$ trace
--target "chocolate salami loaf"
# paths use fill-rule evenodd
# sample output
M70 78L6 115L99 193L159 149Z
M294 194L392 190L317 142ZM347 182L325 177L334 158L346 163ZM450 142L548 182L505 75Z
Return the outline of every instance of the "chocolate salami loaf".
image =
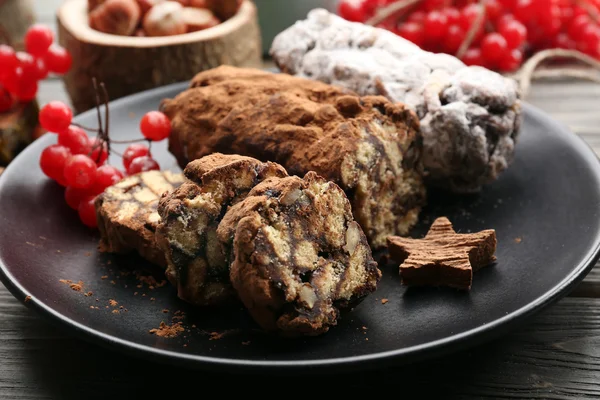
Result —
M269 178L255 187L244 200L233 206L225 215L217 231L218 240L233 247L233 260L230 273L231 282L240 298L256 321L263 329L289 336L322 334L337 323L339 312L358 303L367 295L375 290L381 275L373 258L365 236L359 225L353 219L350 204L343 191L335 184L310 171L303 179L296 176L283 178Z
M214 152L236 153L279 163L291 174L302 176L311 170L336 183L348 194L354 214L373 247L385 246L388 235L405 235L416 222L425 197L420 166L421 142L418 119L414 113L401 104L394 104L382 96L360 97L349 91L316 81L256 70L223 66L198 74L193 80L189 89L174 98L162 101L162 110L171 118L172 126L169 148L183 167L190 161Z
M285 177L288 173L280 166L271 162L264 163L252 158L235 155L225 155L216 153L194 161L185 167L184 174L188 180L176 190L164 196L159 203L158 209L161 219L156 232L156 239L159 246L165 254L168 265L166 275L169 281L177 287L178 297L195 305L210 305L220 303L235 297L229 281L229 262L230 248L221 244L217 238L216 232L218 225L230 206L243 199L256 184L269 177Z
M410 42L386 30L347 21L322 9L310 11L307 20L300 21L278 35L272 43L271 54L281 70L287 73L318 80L355 91L361 95L382 95L394 102L403 102L419 115L423 137L423 162L430 183L446 187L457 192L474 192L495 179L512 161L520 124L520 95L515 81L481 67L467 67L458 59L446 54L436 54L424 51Z

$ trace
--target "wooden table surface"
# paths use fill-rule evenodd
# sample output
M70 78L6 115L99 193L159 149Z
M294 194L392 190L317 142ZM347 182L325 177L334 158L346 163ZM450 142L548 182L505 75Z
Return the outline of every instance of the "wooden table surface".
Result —
M85 399L155 398L162 392L174 397L192 390L200 398L209 388L226 390L233 385L239 388L259 388L271 392L275 389L300 388L305 384L311 386L318 382L332 386L361 387L381 390L389 386L400 397L412 393L437 395L444 399L514 398L519 399L580 399L600 397L600 266L597 266L570 295L531 319L522 327L500 339L447 357L409 366L344 376L296 378L292 377L266 381L263 377L227 375L185 370L134 359L85 343L56 328L20 304L4 287L0 285L0 399ZM568 126L600 154L600 85L571 81L537 82L527 100ZM68 100L59 80L48 80L41 85L39 99L42 104L52 99ZM37 0L39 20L49 23L53 22L53 9L60 0Z

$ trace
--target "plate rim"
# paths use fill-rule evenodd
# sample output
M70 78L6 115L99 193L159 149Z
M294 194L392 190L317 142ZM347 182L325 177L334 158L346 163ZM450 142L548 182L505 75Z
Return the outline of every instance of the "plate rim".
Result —
M0 280L17 300L68 332L74 332L76 336L89 342L121 351L139 358L181 366L200 368L215 368L219 370L273 372L279 373L304 371L313 372L338 367L336 371L349 369L353 370L403 364L417 359L421 361L476 345L499 336L569 293L577 283L581 282L600 258L600 223L594 234L594 243L583 257L581 262L565 277L551 289L528 304L502 317L488 323L463 332L418 345L387 351L347 357L340 357L318 360L271 360L271 361L215 357L171 351L140 344L98 331L67 317L40 301L25 289L10 272L2 259L0 259ZM571 133L564 139L572 143L596 177L596 183L600 185L600 160L588 144L580 137L572 132L564 125L533 105L522 102L523 115L528 114L544 119L550 119L565 133ZM179 82L124 97L110 102L114 106L125 106L129 103L167 92L188 88L189 82ZM8 166L2 176L6 176L19 158L26 157L26 152L33 151L26 147ZM75 116L74 121L96 112L94 109ZM5 180L0 177L0 192L3 188Z

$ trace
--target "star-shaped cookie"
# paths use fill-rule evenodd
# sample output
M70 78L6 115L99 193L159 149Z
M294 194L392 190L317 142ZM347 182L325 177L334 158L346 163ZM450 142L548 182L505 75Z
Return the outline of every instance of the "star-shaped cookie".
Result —
M471 288L473 272L491 263L497 259L494 255L497 243L495 230L491 229L469 234L459 234L455 232L450 221L445 217L441 217L435 220L426 236L422 239L416 239L394 236L388 237L388 245L391 258L401 263L400 272L402 283L409 286L446 286L466 290Z

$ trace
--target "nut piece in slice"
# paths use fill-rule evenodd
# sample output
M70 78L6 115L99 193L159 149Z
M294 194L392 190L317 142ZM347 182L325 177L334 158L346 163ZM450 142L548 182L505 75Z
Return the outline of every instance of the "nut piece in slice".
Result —
M231 283L257 323L265 330L280 333L285 336L318 335L326 332L337 323L340 311L356 305L367 295L375 290L381 275L362 230L352 216L350 203L340 187L310 171L304 178L294 177L268 179L253 189L246 199L231 208L222 221L217 232L220 242L233 244L233 260L230 273Z
M136 251L147 260L159 266L166 267L166 261L163 253L157 246L155 239L155 232L160 218L157 212L157 208L160 197L163 193L173 190L182 184L184 179L182 174L175 174L169 171L149 171L128 177L108 188L96 200L96 211L101 238L99 247L101 251L124 254Z
M229 207L245 197L252 188L266 178L287 176L285 169L277 164L269 162L264 163L252 158L235 155L225 155L216 153L189 163L183 172L189 180L179 188L161 199L158 209L162 219L157 231L157 242L165 254L168 262L167 277L172 284L176 286L180 298L190 303L201 306L221 303L235 296L229 281L229 248L222 245L217 239L216 228Z

